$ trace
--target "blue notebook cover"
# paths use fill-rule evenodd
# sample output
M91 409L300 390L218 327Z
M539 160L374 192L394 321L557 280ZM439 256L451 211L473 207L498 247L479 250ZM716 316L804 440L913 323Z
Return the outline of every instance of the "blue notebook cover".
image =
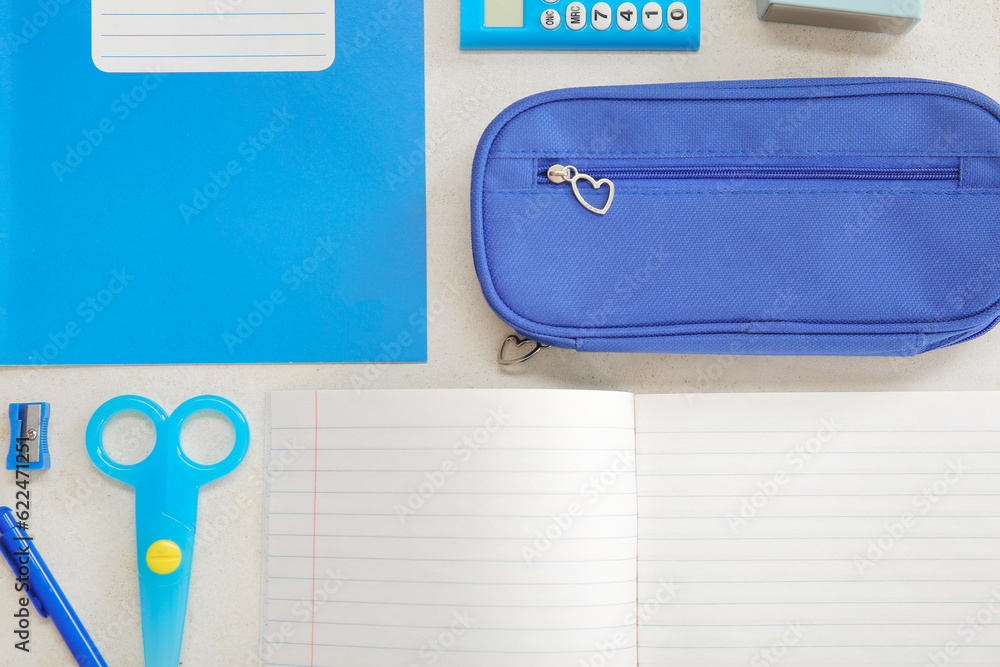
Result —
M0 364L106 364L426 361L423 3L394 0L266 0L4 0L0 12Z

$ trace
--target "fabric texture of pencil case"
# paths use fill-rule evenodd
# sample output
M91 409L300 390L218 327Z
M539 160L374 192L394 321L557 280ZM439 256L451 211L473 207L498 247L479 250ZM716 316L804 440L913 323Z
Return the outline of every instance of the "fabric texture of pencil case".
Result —
M605 87L552 91L510 105L484 132L473 163L471 203L473 257L484 294L492 309L519 334L540 344L586 351L737 354L908 356L974 339L1000 319L1000 107L988 97L959 85L912 79L812 79Z

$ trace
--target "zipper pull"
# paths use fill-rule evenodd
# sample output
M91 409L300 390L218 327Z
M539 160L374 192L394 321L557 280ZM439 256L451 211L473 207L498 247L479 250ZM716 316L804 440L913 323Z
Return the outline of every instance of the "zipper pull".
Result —
M547 174L550 181L555 184L570 183L574 194L579 203L588 210L599 215L605 215L611 207L615 193L615 185L611 180L604 178L597 180L586 174L581 173L576 167L556 164L549 168ZM607 185L609 189L608 198L603 208L598 208L585 201L579 190L578 183L581 179L587 181L596 191Z
M497 356L497 362L503 366L510 366L520 364L525 362L532 358L543 349L547 349L550 346L526 338L522 338L515 334L511 334L506 337L501 344ZM517 348L527 345L527 351L518 357L509 357L505 355L507 349L509 344L513 344L513 350L516 354Z

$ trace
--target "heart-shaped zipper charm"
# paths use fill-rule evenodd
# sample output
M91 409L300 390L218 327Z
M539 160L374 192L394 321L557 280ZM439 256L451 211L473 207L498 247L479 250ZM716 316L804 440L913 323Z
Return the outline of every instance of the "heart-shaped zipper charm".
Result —
M576 199L586 208L592 212L601 215L605 215L610 208L613 202L615 193L615 187L613 182L608 179L604 178L596 180L586 174L579 173L570 181ZM585 180L590 183L593 189L600 190L604 185L608 185L609 191L608 198L605 204L602 208L598 208L592 205L584 199L579 190L578 184L580 180Z
M550 346L529 339L525 339L513 334L511 334L504 339L498 351L497 361L501 365L516 365L527 361L537 354L541 350ZM528 346L527 352L518 357L508 357L504 354L510 343L514 344L512 349L516 350L525 346Z
M550 181L556 184L569 182L577 201L588 210L599 215L605 215L612 205L615 194L615 185L611 180L604 178L597 180L586 174L582 173L576 168L572 166L565 166L556 164L549 168L547 175ZM594 206L584 199L580 191L578 183L581 179L588 182L594 190L599 190L606 186L608 187L608 198L602 209Z

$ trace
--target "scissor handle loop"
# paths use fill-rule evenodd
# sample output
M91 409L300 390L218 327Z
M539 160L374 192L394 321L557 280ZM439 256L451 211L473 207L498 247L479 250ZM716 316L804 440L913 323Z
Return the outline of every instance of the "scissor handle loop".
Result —
M88 453L95 466L106 475L136 487L151 471L145 470L149 466L163 465L172 466L175 461L183 464L184 476L199 487L232 471L244 458L249 446L249 428L245 415L231 401L215 396L200 396L184 401L169 418L163 409L150 399L133 395L115 397L101 405L93 415L87 427L86 440ZM215 410L230 420L234 430L235 440L232 450L221 462L208 465L200 464L190 459L184 452L180 444L180 434L184 423L192 414L202 410ZM103 443L103 432L109 420L117 414L129 410L137 411L148 417L155 427L156 435L153 451L143 460L134 464L122 464L108 455ZM158 447L167 447L172 450L167 457L153 456Z
M205 395L189 399L177 407L168 419L169 441L176 447L179 457L191 470L188 474L200 486L230 473L239 465L247 453L249 445L249 427L245 416L235 404L221 397ZM192 414L205 410L216 411L228 419L233 427L235 440L231 451L224 459L216 463L206 465L195 462L186 455L180 445L180 435L184 423Z
M135 487L141 479L141 474L145 463L150 460L151 456L135 464L122 464L109 456L104 446L103 437L104 430L110 419L120 412L132 410L142 413L153 423L156 433L157 443L154 443L154 450L164 431L164 425L169 417L158 404L146 398L133 395L127 395L111 399L100 406L89 421L86 433L87 451L94 465L105 474Z

